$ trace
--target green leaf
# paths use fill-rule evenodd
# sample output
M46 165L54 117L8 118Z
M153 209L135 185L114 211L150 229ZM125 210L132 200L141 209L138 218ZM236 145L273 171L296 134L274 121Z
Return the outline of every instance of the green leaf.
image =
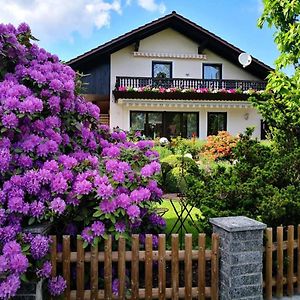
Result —
M35 219L36 218L32 217L28 220L28 225L32 225L35 221Z
M20 277L21 280L26 283L29 283L29 279L27 278L26 274L23 273Z
M28 244L24 244L26 245L22 246L22 252L26 252L30 249L30 245Z
M84 241L83 246L84 249L87 248L88 244L89 245L87 241Z
M93 215L94 218L95 216L95 218L99 217L103 214L101 210L96 211Z

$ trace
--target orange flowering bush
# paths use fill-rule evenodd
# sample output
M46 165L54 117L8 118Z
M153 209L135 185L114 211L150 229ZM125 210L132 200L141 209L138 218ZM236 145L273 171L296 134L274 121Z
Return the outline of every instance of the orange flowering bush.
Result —
M220 131L219 130L218 135L212 135L207 137L207 141L204 146L204 150L202 154L205 156L214 160L229 160L233 158L233 154L232 151L235 146L236 146L237 142L239 139L239 137L235 137L231 135L226 131Z

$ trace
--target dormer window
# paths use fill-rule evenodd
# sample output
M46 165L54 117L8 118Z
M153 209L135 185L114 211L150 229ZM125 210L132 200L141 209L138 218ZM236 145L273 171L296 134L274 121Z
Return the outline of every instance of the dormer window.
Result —
M222 79L222 65L220 64L203 64L203 79Z
M152 64L152 77L157 78L172 78L172 62L165 62L157 61L153 61Z

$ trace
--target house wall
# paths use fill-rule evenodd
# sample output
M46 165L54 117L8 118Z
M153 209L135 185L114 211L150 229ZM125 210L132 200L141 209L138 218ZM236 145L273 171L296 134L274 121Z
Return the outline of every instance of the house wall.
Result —
M182 108L178 107L170 108L164 108L144 106L129 106L131 107L124 106L123 109L122 116L123 122L122 126L118 125L121 129L129 130L130 126L130 111L167 111L174 112L178 111L189 112L199 112L199 138L203 139L207 137L207 116L208 112L227 112L227 130L230 134L235 135L244 132L247 127L255 126L253 137L260 138L260 121L261 117L254 108L200 108L194 109L186 107ZM248 114L248 118L249 119L245 120L245 114Z
M202 63L222 63L222 79L228 79L251 80L260 80L251 74L246 72L242 67L240 68L207 49L202 53L207 55L207 60L171 58L171 59L164 58L160 59L156 58L137 57L133 57L134 45L124 48L112 54L110 63L111 67L110 82L111 82L110 123L111 128L118 126L123 129L129 130L129 109L123 105L114 102L112 91L115 88L116 76L152 77L152 61L172 61L173 65L173 78L202 78ZM166 29L147 38L140 41L139 51L147 52L193 54L197 54L198 48L198 44L179 33L171 29ZM222 109L203 109L199 110L199 126L200 138L206 137L207 127L207 121L206 117L208 111L227 111L228 120L227 124L228 130L231 134L236 134L243 131L248 126L257 126L254 135L259 137L260 133L260 118L254 109L240 109L236 108ZM131 110L163 110L139 106ZM248 121L243 118L246 111L250 111ZM179 108L169 109L168 107L168 111L182 111L184 110ZM194 109L189 109L184 111L197 111Z
M99 60L97 65L90 65L88 64L79 70L81 72L85 75L82 79L82 81L86 84L84 87L84 92L87 94L94 94L102 96L109 96L110 94L110 58L108 57L105 59Z

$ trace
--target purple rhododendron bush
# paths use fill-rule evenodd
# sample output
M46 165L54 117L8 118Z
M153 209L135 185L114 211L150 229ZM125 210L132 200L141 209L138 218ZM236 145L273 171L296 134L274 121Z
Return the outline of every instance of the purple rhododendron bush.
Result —
M10 25L0 25L0 212L0 299L7 299L15 295L23 279L46 279L50 293L55 296L63 292L66 284L61 276L51 278L51 265L49 261L50 238L39 234L26 233L23 229L29 225L51 222L56 234L80 234L85 245L102 242L107 234L112 234L116 240L120 235L127 236L132 233L141 233L142 240L145 233L158 233L164 225L164 220L153 212L154 201L159 201L162 194L153 176L160 171L156 152L152 150L152 142L147 141L129 142L124 131L118 130L110 133L107 127L99 125L99 108L91 103L87 103L77 92L78 81L75 72L69 67L60 62L57 56L51 54L31 43L32 37L29 27L22 23L17 29Z

